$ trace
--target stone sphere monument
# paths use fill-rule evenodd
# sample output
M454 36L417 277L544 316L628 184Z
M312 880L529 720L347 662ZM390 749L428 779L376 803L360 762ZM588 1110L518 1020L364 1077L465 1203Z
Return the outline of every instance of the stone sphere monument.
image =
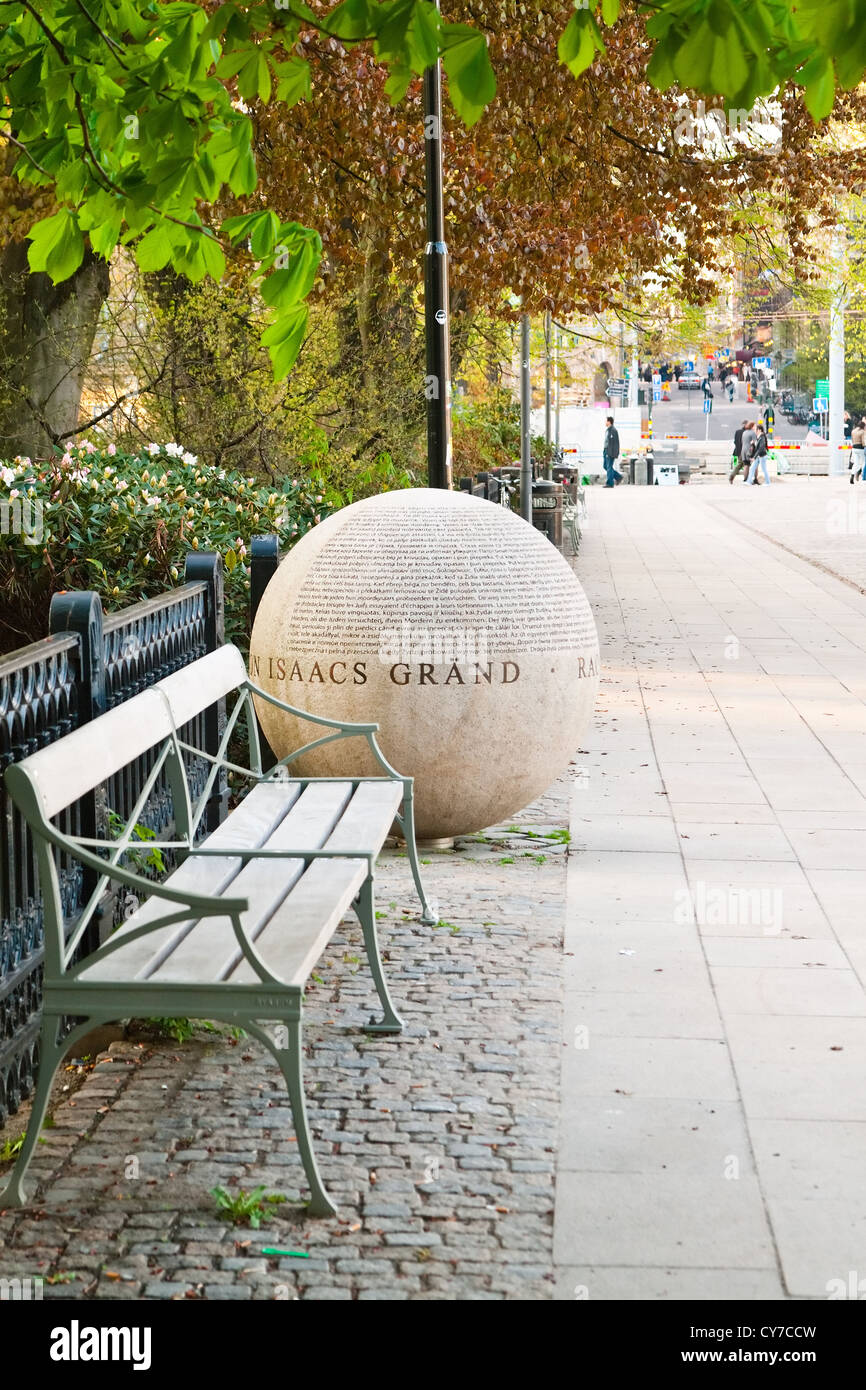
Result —
M398 772L415 777L416 834L420 841L445 840L490 826L516 813L544 791L569 762L591 717L599 680L598 637L588 602L569 565L543 534L506 509L465 493L411 488L385 493L344 508L305 536L281 563L259 604L251 639L250 676L262 689L309 713L350 721L380 723L380 749ZM329 744L291 765L305 776L382 775L363 739L355 738ZM317 737L316 729L258 699L257 708L264 733L279 758Z

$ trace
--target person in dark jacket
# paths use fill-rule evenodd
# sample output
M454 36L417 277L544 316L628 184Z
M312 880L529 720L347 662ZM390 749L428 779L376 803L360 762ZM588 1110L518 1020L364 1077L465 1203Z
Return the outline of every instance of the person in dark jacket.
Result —
M755 484L757 480L757 472L760 465L764 475L764 480L768 485L770 481L767 462L768 452L768 441L763 422L758 421L755 427L757 435L757 442L754 450L747 480L748 484Z
M618 433L614 426L614 416L608 416L603 448L603 463L607 478L606 487L613 487L621 482L623 475L617 471L615 464L620 452L620 443Z
M734 465L729 475L729 482L732 483L736 475L744 465L746 461L743 450L743 436L749 425L748 420L743 420L742 424L735 432L732 453L732 460Z

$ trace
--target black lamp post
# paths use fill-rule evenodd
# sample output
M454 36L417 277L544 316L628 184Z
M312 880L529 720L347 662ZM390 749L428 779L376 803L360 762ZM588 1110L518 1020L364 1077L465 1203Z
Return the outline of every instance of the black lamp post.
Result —
M426 374L428 487L450 489L452 485L451 432L451 402L448 255L446 242L443 196L441 99L441 63L425 70L423 81L426 172L425 323L426 349Z
M520 360L521 454L520 487L521 514L524 520L532 523L532 485L531 430L530 423L531 401L530 326L529 313L523 312L520 319Z

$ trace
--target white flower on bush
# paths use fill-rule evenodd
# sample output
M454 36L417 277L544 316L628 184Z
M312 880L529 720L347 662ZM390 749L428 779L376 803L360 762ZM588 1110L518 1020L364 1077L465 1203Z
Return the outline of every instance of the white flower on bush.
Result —
M90 455L94 454L97 450L90 440L85 441L83 446L87 454Z
M197 456L189 452L185 452L182 456L183 463L189 466L194 466L198 461Z
M128 483L125 479L120 479L116 484L116 489L118 492L122 492L128 489Z
M7 486L14 482L16 476L14 471L10 468L0 469L0 479Z
M62 466L70 466L73 462L71 454L67 452L62 456L61 463Z
M165 453L172 457L180 457L183 453L183 447L174 442L170 442L165 445Z
M152 457L160 453L161 447L159 444L151 442L146 446L146 450Z
M233 548L240 557L247 555L247 549L241 537L237 537L233 545Z
M109 443L107 447L106 452L109 456L114 456L117 452L115 443Z

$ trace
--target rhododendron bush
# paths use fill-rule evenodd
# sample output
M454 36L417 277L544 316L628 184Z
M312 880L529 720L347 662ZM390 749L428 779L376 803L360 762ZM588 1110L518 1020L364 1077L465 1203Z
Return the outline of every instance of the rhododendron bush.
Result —
M58 590L91 589L99 593L107 610L120 608L181 583L188 551L216 551L224 558L227 638L245 646L248 639L249 551L253 535L277 533L283 552L340 503L336 494L324 495L315 482L299 477L268 486L248 475L205 465L177 442L147 444L137 453L121 452L113 446L86 441L59 451L46 462L19 458L0 464L0 641L4 652L46 636L50 596Z

